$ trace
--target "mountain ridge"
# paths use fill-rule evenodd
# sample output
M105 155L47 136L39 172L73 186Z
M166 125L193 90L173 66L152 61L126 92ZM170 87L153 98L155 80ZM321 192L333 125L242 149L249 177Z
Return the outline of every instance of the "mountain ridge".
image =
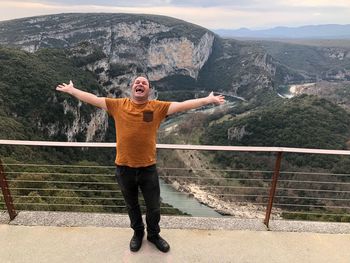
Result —
M321 25L308 25L297 27L293 27L279 26L267 29L253 30L247 28L233 29L218 29L213 31L223 37L255 38L270 38L305 39L350 39L350 24L341 25L339 24L323 24Z

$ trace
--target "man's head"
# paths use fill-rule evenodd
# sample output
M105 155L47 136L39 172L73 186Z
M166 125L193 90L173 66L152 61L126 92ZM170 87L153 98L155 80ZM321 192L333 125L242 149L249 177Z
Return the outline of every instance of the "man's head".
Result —
M150 92L150 84L147 78L142 76L137 76L133 81L131 87L131 91L132 99L134 102L139 104L147 102L149 98Z

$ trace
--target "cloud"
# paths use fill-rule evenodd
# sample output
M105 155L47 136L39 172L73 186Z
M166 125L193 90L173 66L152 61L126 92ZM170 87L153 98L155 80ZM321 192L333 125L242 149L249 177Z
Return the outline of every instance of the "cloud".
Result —
M344 24L349 23L348 17L350 17L350 7L343 5L349 0L335 0L331 1L321 0L282 0L278 1L268 0L223 0L213 1L205 0L201 1L197 0L192 0L188 1L182 0L137 0L133 1L125 0L116 1L102 0L80 0L76 1L62 0L0 0L0 20L48 14L82 12L132 13L143 13L163 15L177 18L200 25L209 29L250 27L251 28L266 28L276 26L297 26L309 24L314 24L337 23Z
M282 0L281 3L286 6L297 7L312 7L316 8L333 7L340 7L349 8L349 0L302 0Z
M95 6L118 7L139 7L162 6L170 4L170 0L132 0L134 1L126 0L121 0L117 1L109 0L73 0L75 1L69 0L13 0L12 2L19 2L24 3L24 2L41 4L45 5L56 6L60 6L64 5L69 6L87 6L91 5ZM0 3L5 2L9 2L11 1L4 1L0 0Z

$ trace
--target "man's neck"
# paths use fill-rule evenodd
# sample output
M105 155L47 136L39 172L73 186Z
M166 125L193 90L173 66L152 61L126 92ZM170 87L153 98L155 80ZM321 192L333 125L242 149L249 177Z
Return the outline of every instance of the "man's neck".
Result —
M134 99L136 98L131 97L131 101L136 104L144 104L148 102L148 99L140 100Z

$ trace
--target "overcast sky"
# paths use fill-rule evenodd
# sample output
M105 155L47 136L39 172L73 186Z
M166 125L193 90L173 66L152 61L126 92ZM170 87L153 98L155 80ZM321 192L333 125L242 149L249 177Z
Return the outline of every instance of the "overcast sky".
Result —
M142 13L153 14L159 14L173 17L197 24L210 29L235 29L243 27L254 29L263 29L278 26L288 26L295 27L303 25L332 24L350 24L350 0L205 0L201 1L197 0L124 0L117 1L107 0L80 0L76 1L72 0L0 0L0 20L7 20L17 18L49 14L75 12Z

